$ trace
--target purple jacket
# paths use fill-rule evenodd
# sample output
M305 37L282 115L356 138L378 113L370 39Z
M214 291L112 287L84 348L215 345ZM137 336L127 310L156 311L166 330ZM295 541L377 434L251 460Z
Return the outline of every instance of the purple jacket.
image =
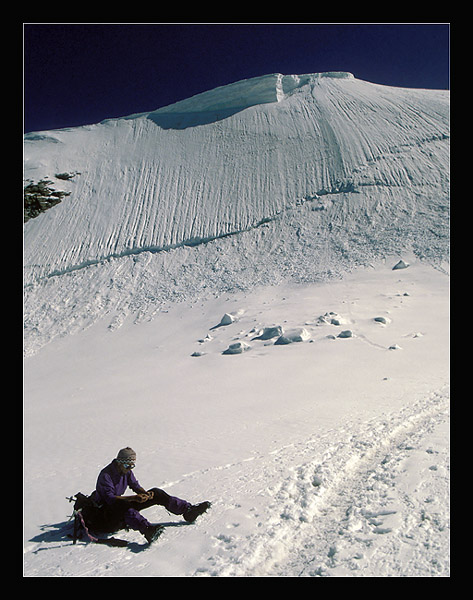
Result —
M139 483L131 471L124 474L119 473L114 460L101 471L98 477L96 487L96 492L97 500L101 503L112 504L117 499L114 497L123 495L128 486L136 493L142 489Z

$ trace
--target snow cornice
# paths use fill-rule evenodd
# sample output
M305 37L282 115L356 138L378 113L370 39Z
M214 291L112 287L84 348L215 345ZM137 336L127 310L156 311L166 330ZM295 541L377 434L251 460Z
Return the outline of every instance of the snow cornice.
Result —
M321 73L298 75L284 75L276 73L243 80L195 95L189 98L156 110L153 114L186 113L220 111L240 109L261 104L279 102L299 88L316 79L324 78L355 79L351 73L343 72L328 72Z

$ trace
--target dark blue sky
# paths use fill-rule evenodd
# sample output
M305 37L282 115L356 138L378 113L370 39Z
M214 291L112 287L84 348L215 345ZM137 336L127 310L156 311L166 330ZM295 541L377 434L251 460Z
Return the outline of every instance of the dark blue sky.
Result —
M218 86L269 73L298 74L337 70L351 72L359 79L392 86L449 89L449 26L444 24L99 24L24 24L24 128L26 132L96 123L104 119L153 110Z

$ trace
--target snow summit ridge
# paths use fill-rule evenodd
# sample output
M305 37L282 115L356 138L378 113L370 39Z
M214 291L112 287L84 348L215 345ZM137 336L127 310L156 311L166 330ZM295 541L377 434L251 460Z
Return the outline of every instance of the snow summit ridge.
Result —
M346 72L326 72L322 73L295 75L284 75L277 73L246 79L209 90L148 113L139 113L126 118L133 118L146 116L162 128L183 129L190 126L206 124L228 117L249 107L280 102L300 88L320 78L354 79L353 74Z
M233 109L242 109L255 105L282 101L285 97L304 85L308 84L311 80L322 77L353 78L353 74L342 72L323 73L299 75L293 75L271 74L239 81L204 92L157 110L155 113L179 113Z

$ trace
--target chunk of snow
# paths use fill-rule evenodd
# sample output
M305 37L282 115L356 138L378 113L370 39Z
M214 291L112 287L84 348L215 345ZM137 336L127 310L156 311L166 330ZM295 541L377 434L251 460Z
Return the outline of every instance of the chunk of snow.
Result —
M232 315L228 313L225 313L222 317L219 323L211 328L211 330L224 326L227 326L235 322L236 318Z
M280 326L273 326L269 327L265 327L260 335L252 339L259 340L267 340L283 335L283 328Z
M250 349L250 346L244 342L240 341L228 345L230 346L224 351L223 352L224 355L233 354L240 354Z
M400 261L393 266L393 270L405 269L409 267L409 263L408 263L401 259Z
M373 320L378 323L380 323L386 325L390 323L391 323L391 321L388 317L380 316L379 317L375 317Z
M298 328L289 331L280 336L276 341L274 345L283 345L290 344L296 342L301 342L306 341L310 339L310 335L308 331L304 328Z

